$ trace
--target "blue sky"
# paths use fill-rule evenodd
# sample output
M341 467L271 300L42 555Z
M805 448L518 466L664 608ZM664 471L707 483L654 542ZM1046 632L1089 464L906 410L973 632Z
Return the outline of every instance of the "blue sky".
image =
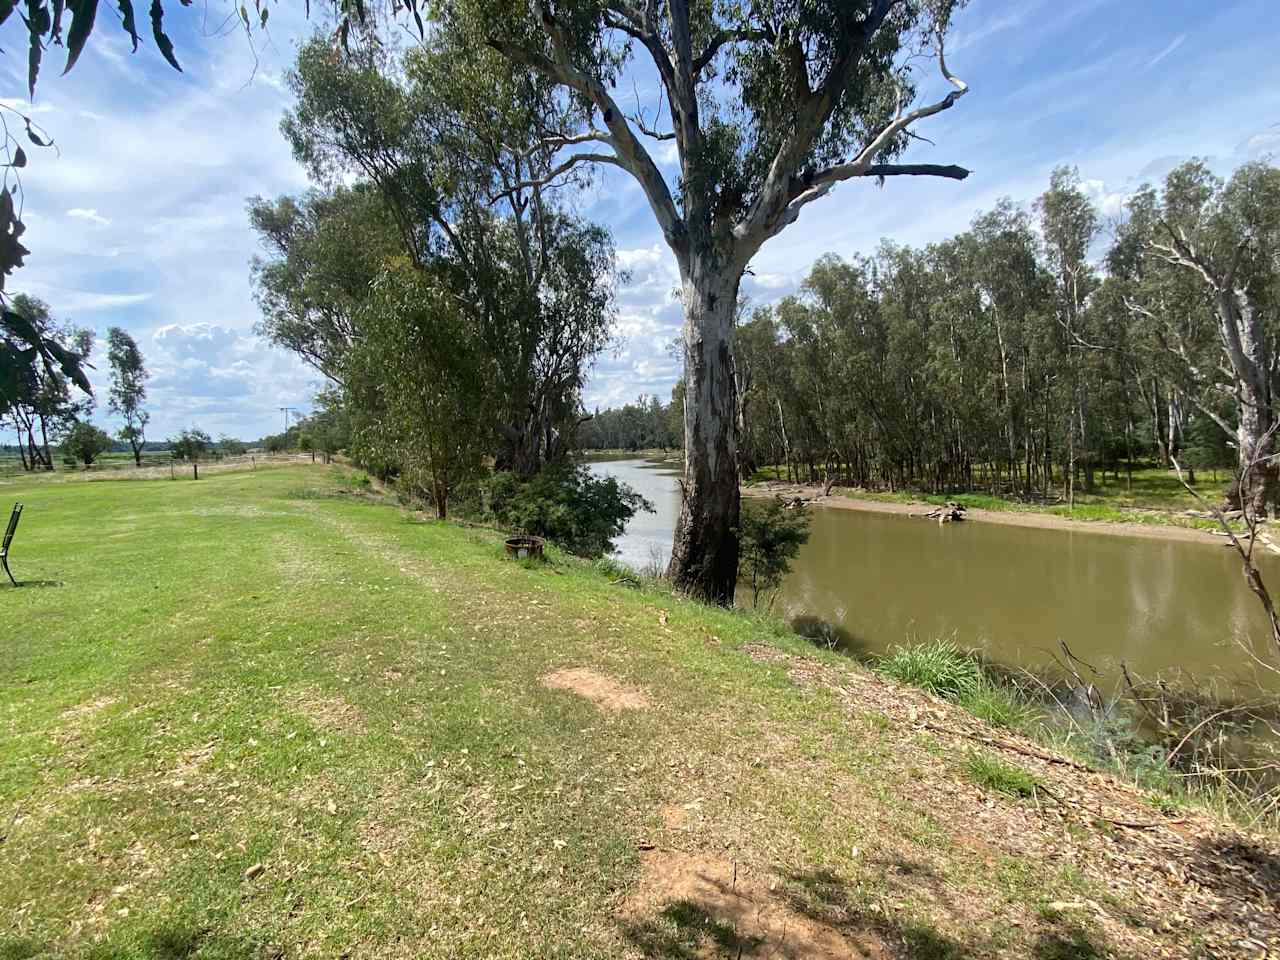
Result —
M34 105L25 101L25 55L18 18L6 28L0 87L8 105L30 113L56 138L61 153L34 149L24 179L28 246L35 251L8 286L47 299L57 315L100 332L119 324L134 333L151 367L151 435L160 439L188 425L252 438L280 428L282 405L304 408L321 384L309 367L256 339L248 262L258 247L244 215L247 196L297 192L307 185L277 129L289 98L280 80L297 44L312 28L292 6L272 7L271 34L250 43L213 20L210 9L173 7L167 19L185 74L168 69L148 42L133 56L111 6L102 5L97 33L71 75L59 77L62 50L50 50ZM755 303L768 302L792 292L818 255L870 253L883 237L918 245L956 233L1003 195L1027 202L1043 190L1055 164L1075 164L1105 216L1116 215L1129 192L1191 155L1204 156L1222 174L1247 159L1280 152L1280 5L1271 0L1207 3L1197 0L1031 0L974 0L959 16L948 49L948 64L972 89L955 107L916 128L937 145L914 144L910 159L967 165L974 173L965 183L902 178L880 188L868 182L847 183L805 210L798 222L762 249L743 288ZM666 349L680 327L675 269L637 187L621 172L609 170L576 202L581 213L608 225L632 281L622 292L617 346L596 364L587 394L588 406L618 404L645 392L667 395L679 371ZM922 97L940 95L944 82L924 63ZM100 350L98 420L105 425L106 370Z

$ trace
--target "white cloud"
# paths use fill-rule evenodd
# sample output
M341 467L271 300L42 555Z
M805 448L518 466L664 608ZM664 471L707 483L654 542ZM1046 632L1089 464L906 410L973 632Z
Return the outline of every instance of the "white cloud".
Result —
M98 214L96 208L72 208L67 211L67 216L88 221L101 226L106 226L110 224L110 220Z
M1123 212L1125 203L1129 200L1131 194L1124 191L1109 190L1105 182L1099 179L1084 179L1081 183L1084 192L1091 199L1101 215L1105 218L1114 218L1120 216Z
M1250 159L1256 159L1280 153L1280 124L1275 124L1270 128L1250 136L1237 149L1237 153L1242 154Z
M151 299L153 295L149 292L124 292L112 293L54 286L34 281L23 284L22 290L49 303L55 315L64 319L79 321L81 314L116 310L141 304Z

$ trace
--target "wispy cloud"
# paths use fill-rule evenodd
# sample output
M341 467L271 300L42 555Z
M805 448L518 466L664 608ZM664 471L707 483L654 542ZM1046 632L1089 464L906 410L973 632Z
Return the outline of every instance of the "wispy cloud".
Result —
M1182 33L1175 37L1169 44L1153 57L1144 65L1143 70L1149 70L1157 65L1178 49L1184 43L1187 38L1187 33Z
M96 208L72 208L67 211L67 216L88 221L101 226L105 226L109 225L111 221L109 219L98 214Z

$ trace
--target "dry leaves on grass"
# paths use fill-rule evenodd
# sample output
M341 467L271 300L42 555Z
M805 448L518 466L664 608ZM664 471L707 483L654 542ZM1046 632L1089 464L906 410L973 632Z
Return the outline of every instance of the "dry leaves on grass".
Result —
M339 696L328 694L309 688L285 691L283 697L284 706L290 711L303 717L318 728L350 733L364 731L364 719L359 709Z
M1193 937L1214 956L1280 956L1280 912L1276 908L1276 891L1280 889L1280 848L1271 837L1250 835L1193 809L1173 820L1159 817L1138 788L1045 750L1031 740L1006 730L996 731L961 708L865 671L789 654L762 644L743 648L754 660L782 665L798 686L830 690L852 715L880 714L890 720L886 733L901 758L922 753L925 740L933 740L946 756L965 757L976 742L1006 755L1050 790L1034 804L991 795L952 776L922 777L913 785L917 799L935 813L953 836L978 835L1005 855L1078 870L1099 888L1109 890L1118 906L1095 914L1112 943L1148 956L1180 956ZM919 768L929 769L930 757L921 755Z

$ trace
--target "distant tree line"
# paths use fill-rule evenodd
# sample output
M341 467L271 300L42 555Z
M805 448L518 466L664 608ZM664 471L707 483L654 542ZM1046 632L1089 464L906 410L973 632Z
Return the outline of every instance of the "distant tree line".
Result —
M1280 290L1280 170L1263 162L1246 164L1224 183L1196 160L1174 169L1160 187L1144 186L1128 200L1124 217L1108 231L1072 169L1060 168L1030 211L1004 200L956 237L917 250L886 241L871 256L825 257L812 268L799 295L739 315L735 346L742 472L775 463L795 480L945 491L991 488L1024 495L1072 497L1095 486L1099 472L1126 470L1145 458L1192 467L1233 466L1253 473L1249 493L1259 508L1276 506L1277 488L1274 461L1277 301Z
M664 405L657 396L640 396L636 402L602 410L597 408L591 418L579 428L577 438L582 448L592 450L624 450L628 451L680 449L683 445L683 381L672 392L671 402Z

